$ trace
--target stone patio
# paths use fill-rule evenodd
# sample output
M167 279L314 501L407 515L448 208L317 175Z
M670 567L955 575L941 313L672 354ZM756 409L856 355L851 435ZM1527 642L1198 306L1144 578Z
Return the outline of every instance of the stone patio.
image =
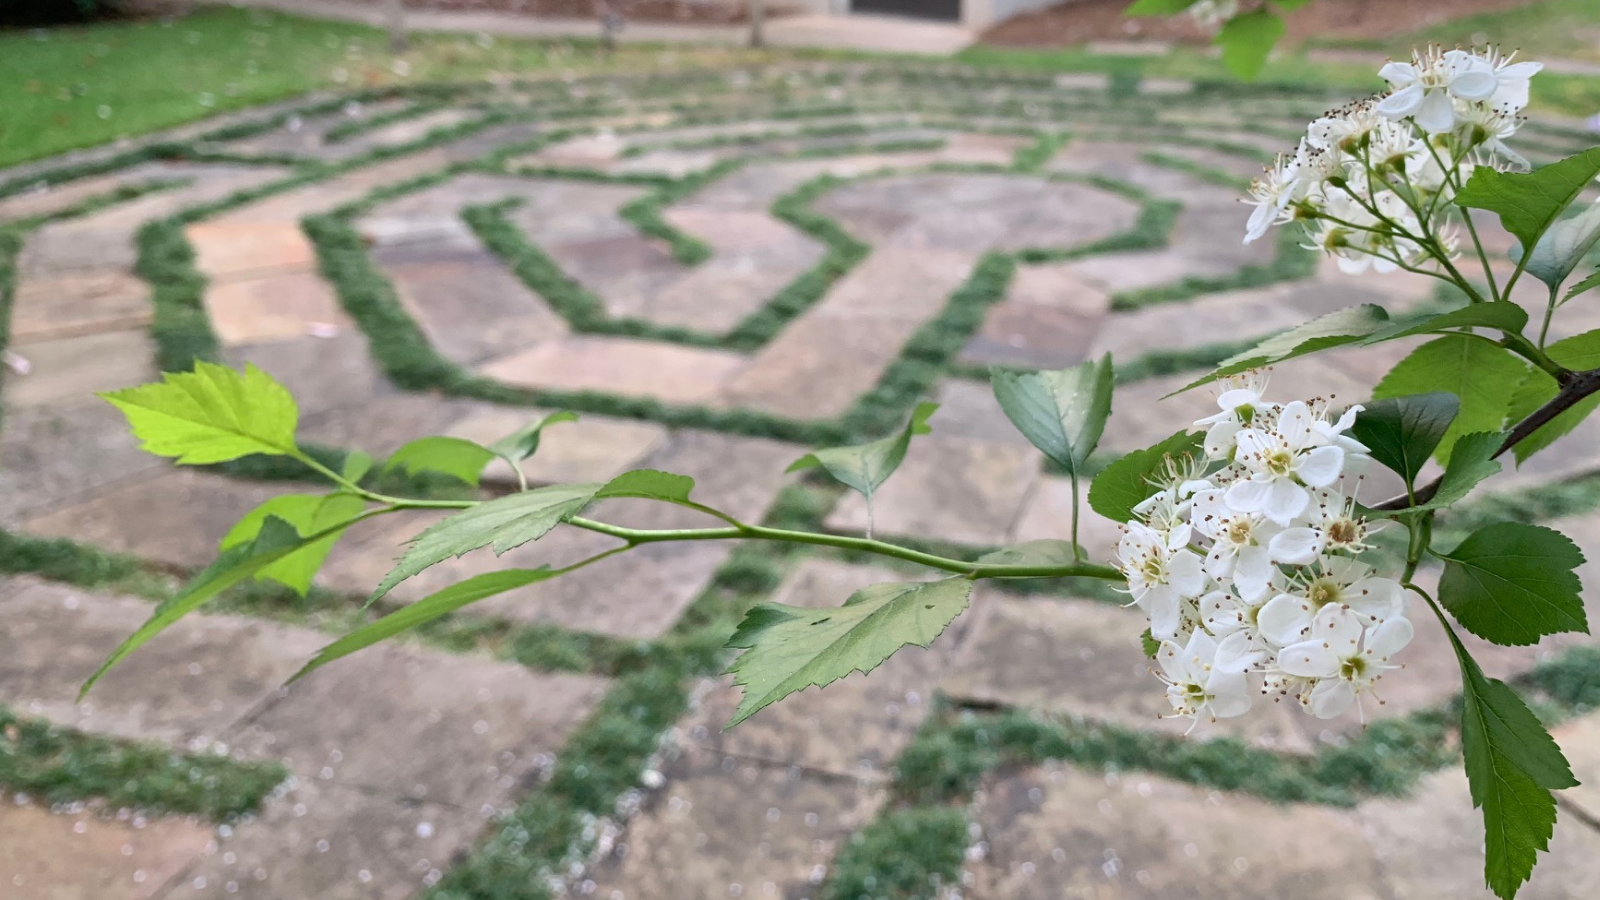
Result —
M304 441L384 455L423 433L491 441L561 404L585 410L580 422L553 427L522 474L535 483L601 479L642 466L694 475L698 500L757 521L796 478L783 469L810 448L788 437L847 422L865 398L909 409L906 378L942 406L872 510L876 533L981 548L1069 535L1070 488L1003 419L979 373L980 366L1063 367L1109 352L1120 364L1241 342L1359 302L1407 311L1435 301L1426 277L1350 278L1266 241L1244 246L1236 181L1331 97L1209 93L1199 116L1188 82L1160 82L1114 98L1102 76L1053 79L841 63L774 71L698 73L674 95L628 79L465 88L450 100L401 94L351 108L306 102L255 116L258 131L197 140L193 159L133 160L109 171L0 197L0 224L38 217L17 260L9 350L28 365L0 386L0 528L24 538L59 538L137 558L159 574L203 568L232 523L264 499L306 486L173 468L145 455L93 392L149 381L182 322L204 321L217 359L263 366L297 391ZM501 815L548 788L544 779L617 682L612 673L526 667L488 643L477 653L414 640L367 651L285 689L282 682L330 638L318 615L201 614L183 620L76 704L76 686L150 611L147 599L24 575L0 579L0 705L90 734L284 763L293 776L243 821L116 817L116 811L0 802L0 894L19 900L410 900L481 851ZM831 899L839 851L896 805L896 761L936 716L1026 711L1160 741L1229 739L1291 758L1310 757L1361 737L1360 721L1317 722L1282 706L1182 737L1139 650L1140 615L1095 598L1012 594L985 585L967 615L929 650L905 652L871 675L796 696L725 733L738 693L710 669L683 680L690 711L664 734L636 789L551 876L556 895L624 900ZM1459 769L1430 773L1406 796L1362 799L1354 808L1271 802L1151 774L1055 762L990 770L970 799L971 842L956 895L982 899L1482 898L1480 836ZM730 544L662 544L465 609L462 628L557 636L668 652L698 601L741 566ZM1572 900L1600 891L1600 793L1567 791L1554 847L1522 898ZM1162 439L1213 404L1203 391L1155 402L1194 377L1186 370L1121 385L1105 445L1127 451ZM356 528L332 553L318 584L350 613L430 515ZM492 568L568 563L614 544L591 533L559 530L537 545L448 561L405 584L386 601L398 605ZM816 553L779 557L776 601L822 608L905 572ZM1418 715L1455 695L1454 664L1440 635L1424 627L1376 720ZM1412 345L1385 345L1280 366L1281 387L1334 384L1353 403ZM1593 422L1494 486L1508 493L1594 472ZM655 209L660 222L711 251L694 265L639 226L638 203L716 166L715 178ZM1600 784L1600 718L1590 712L1556 730L1582 781ZM192 282L148 265L140 234L153 223L177 227L192 254ZM594 516L638 527L687 527L706 520L688 511L629 501L601 505ZM499 256L462 213L509 200L504 219L536 256ZM1510 678L1583 639L1481 651L1490 674ZM360 239L354 258L331 258L302 222L331 214ZM846 495L822 516L829 530L867 529L866 503ZM1557 523L1600 560L1600 510ZM1102 559L1118 538L1115 526L1085 511L1081 540ZM78 216L77 205L140 184L149 191ZM1023 151L1062 131L1071 138L1033 167ZM996 258L1016 266L1008 282L990 286L977 276ZM569 317L574 290L599 307L585 323ZM1176 203L1170 231L1152 231L1147 218ZM516 485L503 465L486 474L491 491ZM402 391L389 378L453 372ZM839 233L866 249L850 262ZM562 278L529 278L538 263Z

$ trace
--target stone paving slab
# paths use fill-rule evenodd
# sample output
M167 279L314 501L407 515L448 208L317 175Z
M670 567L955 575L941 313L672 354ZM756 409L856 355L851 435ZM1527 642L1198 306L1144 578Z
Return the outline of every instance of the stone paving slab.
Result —
M191 469L181 468L120 484L78 504L63 507L25 521L23 530L39 536L64 538L183 570L200 571L216 557L218 542L244 514L275 495L297 491L295 484L239 481ZM149 527L150 522L165 523L159 528Z
M623 337L581 335L542 343L522 352L491 361L478 369L479 373L516 387L562 391L593 391L632 396L649 396L677 405L718 405L725 384L746 366L745 356L727 351L674 345Z
M156 380L157 374L149 336L138 329L79 335L36 342L19 347L15 352L29 363L29 372L25 375L7 373L0 396L8 408L26 408L79 400L99 392L116 390Z
M1358 812L1362 827L1384 871L1390 895L1395 900L1430 900L1441 897L1488 900L1494 896L1483 886L1483 822L1481 812L1472 808L1466 778L1460 767L1452 765L1428 777L1405 799L1367 802ZM1565 809L1560 811L1549 853L1541 853L1531 879L1517 895L1522 900L1578 900L1594 896L1600 885L1600 868L1593 864L1600 852L1600 833Z
M805 419L830 418L841 414L876 383L883 370L899 355L900 349L926 318L937 312L971 272L972 258L965 253L883 250L873 254L832 287L828 295L796 319L782 333L757 352L725 394L729 402Z
M477 835L487 826L487 815L428 802L398 802L334 783L302 779L258 815L231 827L163 896L162 900L220 900L225 897L252 900L407 900L438 879L451 862L470 849Z
M366 403L392 389L374 361L365 334L358 331L344 331L325 336L302 336L282 340L258 341L223 348L223 362L239 369L246 364L254 364L285 385L298 402L302 415L309 416Z
M528 482L547 484L604 481L640 464L668 439L668 430L654 423L589 416L584 416L576 422L558 424L543 434L537 453L519 466ZM515 432L530 422L549 414L545 411L485 405L448 426L447 434L488 445ZM508 463L498 460L489 464L483 475L485 483L514 484L517 480Z
M51 340L75 337L102 332L139 329L149 324L152 316L149 286L131 273L113 270L66 274L58 277L27 279L13 294L15 309L11 323L11 346L18 347Z
M63 503L79 502L96 491L130 476L164 469L168 463L139 449L139 441L132 436L120 411L96 398L22 408L14 407L6 410L4 431L0 431L0 528L13 528L29 516Z
M374 259L391 282L402 305L411 313L435 348L446 357L466 366L515 352L564 335L568 330L565 322L505 268L504 264L479 247L442 257L416 258L399 247L374 254Z
M1032 247L1068 248L1088 244L1130 227L1138 214L1138 206L1126 198L1087 185L1047 180L1033 176L954 174L939 173L871 179L841 186L814 205L817 210L834 218L859 237L876 246L935 251L1016 250Z
M874 533L890 535L916 535L976 547L989 547L1007 544L1028 493L1039 478L1041 456L1036 450L1014 443L943 437L936 433L914 441L896 475L877 492L870 519ZM870 527L866 499L853 493L846 496L825 522L829 530L866 531Z
M271 704L226 735L234 751L261 758L279 758L299 776L393 797L443 804L474 811L503 797L539 765L541 758L559 751L563 737L586 717L605 689L604 678L532 672L522 667L449 654L386 645L362 651L275 693ZM391 752L396 745L408 748L404 755Z
M14 804L8 801L0 804L0 886L8 900L153 900L213 839L211 826L176 818L139 819L139 825L98 816L89 811L61 815L40 807Z
M1069 264L1045 264L1019 267L1003 300L990 308L981 327L960 354L963 362L1018 368L1066 369L1102 352L1098 347L1110 307L1110 295L1076 274Z
M1292 897L1296 900L1389 900L1376 852L1364 839L1358 818L1349 811L1309 806L1280 807L1258 799L1216 793L1135 772L1101 774L1050 764L993 780L982 789L976 803L976 820L982 829L984 854L968 868L973 882L967 895L975 900L1124 900L1248 900Z
M768 900L813 900L825 878L832 858L850 835L870 821L882 799L882 789L850 780L764 766L701 750L688 750L662 766L666 786L652 793L609 853L588 871L579 892L614 900L680 900L684 898L747 897Z
M928 649L905 648L867 676L856 673L823 689L803 691L759 712L734 729L726 730L742 694L727 677L703 684L697 710L676 727L678 744L778 766L794 766L844 777L883 782L901 751L909 744L927 713L940 674L963 641L968 617L962 617ZM820 608L841 606L855 591L876 584L913 580L903 573L821 560L806 560L792 572L770 600L793 606Z
M105 677L81 705L77 701L77 689L127 636L150 618L154 605L136 598L103 594L28 577L0 581L0 605L8 624L0 640L0 696L9 707L77 729L131 739L152 740L181 748L223 739L233 724L270 700L279 686L327 641L323 636L242 617L214 616L190 617L154 640ZM52 637L70 633L74 640L64 645Z

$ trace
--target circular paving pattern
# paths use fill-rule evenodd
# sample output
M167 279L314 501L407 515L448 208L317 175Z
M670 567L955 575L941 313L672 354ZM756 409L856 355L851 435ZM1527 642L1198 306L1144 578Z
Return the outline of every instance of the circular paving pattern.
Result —
M0 172L0 322L9 322L0 463L0 581L0 707L109 741L151 741L186 758L223 748L235 767L279 760L292 776L245 818L99 816L100 808L0 805L0 859L27 900L66 884L96 897L456 900L932 897L1042 898L1479 897L1480 847L1443 714L1455 685L1452 652L1421 637L1371 726L1269 712L1181 737L1155 714L1163 704L1138 647L1139 614L1068 585L981 591L973 610L929 651L906 651L872 675L797 696L724 733L735 699L717 649L745 609L760 600L827 606L867 583L911 576L831 552L666 543L471 607L424 636L356 656L284 691L278 688L320 645L362 619L361 600L425 517L374 523L336 547L309 600L243 590L136 655L79 707L75 686L185 573L205 566L234 520L271 496L303 490L302 472L255 463L177 471L139 452L114 411L91 396L206 360L258 365L292 387L302 406L301 436L323 454L384 453L428 432L490 441L555 407L583 414L551 432L524 474L533 482L600 480L641 464L695 476L700 498L742 518L845 531L865 528L864 504L782 472L811 446L886 434L923 398L942 406L875 508L877 531L965 552L1067 534L1069 484L1007 425L985 386L988 367L1053 368L1112 353L1121 379L1106 444L1123 451L1156 442L1212 405L1204 393L1155 402L1239 347L1324 312L1372 301L1403 315L1444 304L1427 278L1346 278L1289 239L1244 245L1240 187L1335 96L1152 80L1005 75L945 67L843 64L428 89L285 104L103 150ZM1481 649L1481 660L1545 700L1581 779L1600 782L1597 652L1589 646ZM1498 482L1499 500L1467 515L1567 516L1562 531L1600 545L1591 428ZM1600 794L1577 789L1527 898L1593 896ZM399 604L491 567L567 562L604 548L596 534L559 532L498 559L473 553L410 580L385 601ZM1285 365L1274 377L1356 398L1407 348L1395 343ZM1588 146L1582 134L1533 122L1521 150L1551 159ZM604 513L639 528L695 525L687 511L617 506ZM1104 556L1116 532L1091 521L1087 541Z

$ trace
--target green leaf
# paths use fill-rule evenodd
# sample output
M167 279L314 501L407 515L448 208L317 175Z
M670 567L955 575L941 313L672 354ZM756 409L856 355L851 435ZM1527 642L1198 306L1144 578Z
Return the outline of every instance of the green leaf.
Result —
M1260 74L1274 46L1282 37L1285 31L1285 24L1279 16L1265 9L1234 16L1225 23L1213 42L1221 47L1223 64L1237 77L1246 80L1253 80Z
M1586 397L1545 424L1515 446L1513 451L1519 464L1571 432L1600 406L1600 393ZM1531 368L1520 388L1513 396L1508 417L1510 423L1520 422L1558 395L1559 386L1552 376L1540 369ZM1568 369L1585 370L1600 367L1600 330L1594 330L1562 340L1548 346L1545 351L1555 361Z
M1141 647L1146 657L1150 659L1155 659L1160 650L1162 642L1154 638L1151 630L1148 628L1140 634Z
M987 565L1045 566L1068 565L1083 558L1081 551L1076 553L1072 542L1052 539L1041 539L994 551L980 556L976 563Z
M1125 10L1124 15L1131 17L1164 16L1173 15L1184 11L1194 4L1199 0L1138 0Z
M1579 215L1554 221L1539 240L1525 263L1525 270L1554 290L1558 288L1582 261L1600 238L1600 204L1592 204ZM1521 262L1521 245L1513 247L1510 255L1513 262Z
M1529 879L1539 851L1547 851L1556 819L1556 806L1550 791L1577 785L1568 764L1555 742L1515 692L1501 681L1487 678L1453 633L1451 637L1463 674L1462 746L1473 804L1484 811L1486 861L1485 876L1487 884L1502 900L1512 900L1521 884Z
M1072 369L1023 373L997 369L992 373L992 386L997 401L1008 418L1031 443L1076 478L1101 436L1110 413L1113 387L1113 373L1110 355L1098 361L1088 361Z
M388 458L386 469L392 471L397 469L412 474L424 471L431 471L447 475L474 487L478 485L485 466L497 456L495 452L469 440L444 436L431 436L418 439L404 445Z
M1363 345L1371 345L1393 340L1422 334L1443 333L1450 329L1479 327L1492 328L1505 332L1520 333L1528 321L1528 313L1517 304L1506 301L1491 301L1473 304L1428 318L1421 322L1410 325L1397 325L1382 330L1363 341Z
M308 494L290 494L271 498L244 516L221 540L218 550L225 552L256 540L268 518L275 518L291 524L302 538L322 534L319 539L263 568L254 575L257 580L273 580L304 596L324 561L344 532L334 526L351 523L365 511L366 503L358 497L344 492L326 495Z
M550 486L513 494L476 505L434 524L415 538L397 565L383 580L367 602L375 602L401 582L446 559L490 545L497 556L542 537L558 524L581 511L603 486L595 483Z
M552 425L567 422L574 422L578 420L578 414L572 411L562 410L530 423L489 446L489 450L515 464L534 455L540 443L543 429Z
M1504 522L1484 527L1468 536L1456 549L1442 556L1445 566L1439 585L1439 600L1469 632L1500 645L1529 645L1550 634L1588 631L1577 568L1584 562L1584 554L1569 538L1549 528L1515 522Z
M1158 491L1149 481L1161 472L1169 457L1179 457L1197 452L1203 444L1204 435L1180 432L1149 448L1131 452L1110 464L1095 477L1091 483L1088 497L1090 508L1114 522L1126 522L1133 518L1135 507Z
M1443 509L1463 499L1477 484L1501 471L1501 464L1493 458L1505 441L1505 435L1496 431L1461 435L1452 451L1448 465L1432 498L1417 509Z
M151 617L121 644L80 688L79 701L105 673L169 626L227 589L242 582L314 541L301 535L293 525L277 517L264 518L255 540L235 546L223 553L180 592L159 605Z
M359 450L347 452L341 474L348 482L359 483L371 471L375 464L373 457Z
M902 463L914 435L930 433L931 429L927 422L937 408L937 404L924 402L917 406L906 426L896 435L863 445L817 450L795 461L786 471L793 472L821 466L834 478L866 496L869 515L869 534L873 498L876 491Z
M1570 288L1562 300L1563 304L1579 295L1600 287L1600 267L1594 272Z
M430 595L351 632L323 648L289 680L295 681L326 664L401 633L435 620L480 600L553 577L556 573L548 567L537 569L510 569L484 573Z
M290 455L296 452L297 406L287 389L256 367L249 364L242 374L226 367L199 361L192 372L164 374L161 382L98 395L122 411L146 452L175 459L178 464L193 465L220 463L253 454Z
M1413 485L1418 473L1440 442L1459 410L1459 399L1453 393L1435 392L1375 401L1367 405L1358 415L1352 430L1353 437L1370 448L1372 458L1402 476L1407 485Z
M647 469L640 469L621 474L600 488L594 499L619 498L638 498L677 502L689 502L689 495L695 484L692 477Z
M762 602L750 611L726 646L746 650L729 669L745 693L728 727L737 725L755 712L788 695L814 685L823 687L857 670L866 674L907 644L926 647L968 606L973 582L962 576L934 582L915 584L877 584L855 592L841 608L814 609Z
M1460 401L1459 412L1435 450L1435 458L1446 464L1455 441L1462 433L1496 431L1503 428L1513 395L1525 378L1529 367L1508 350L1483 338L1462 334L1453 334L1438 338L1418 348L1393 368L1372 391L1374 400L1440 391L1456 394Z
M1536 247L1545 232L1568 206L1600 173L1600 147L1596 147L1524 174L1500 172L1489 166L1479 166L1456 196L1456 203L1464 207L1484 209L1499 215L1502 226L1518 240L1523 247Z
M1219 378L1362 340L1379 331L1390 320L1385 310L1375 304L1364 304L1330 313L1268 338L1253 348L1230 357L1210 374L1182 388L1178 393L1206 384Z

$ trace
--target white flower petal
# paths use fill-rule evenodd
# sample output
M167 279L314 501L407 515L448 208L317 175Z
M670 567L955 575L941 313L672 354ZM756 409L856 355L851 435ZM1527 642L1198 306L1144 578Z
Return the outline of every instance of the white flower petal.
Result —
M1420 73L1416 66L1409 63L1392 61L1385 64L1378 72L1378 76L1397 88L1403 88L1407 86L1416 84L1420 79Z
M1287 479L1280 479L1270 484L1266 502L1261 511L1274 523L1286 527L1307 508L1310 500L1309 492L1303 487Z
M1407 618L1394 618L1386 621L1367 632L1365 641L1367 649L1374 658L1381 660L1387 660L1408 645L1414 636L1414 628Z
M1142 604L1150 617L1152 636L1159 640L1170 640L1176 636L1180 618L1180 602L1177 592L1169 585L1163 585L1149 590L1142 599Z
M1391 83L1396 85L1398 89L1377 104L1374 109L1378 114L1388 118L1400 119L1414 114L1422 102L1425 95L1424 88L1413 80L1402 83L1390 79ZM1391 63L1390 66L1403 65Z
M1233 571L1234 586L1242 599L1253 604L1259 601L1271 586L1273 576L1276 572L1265 548L1254 546L1241 548Z
M1306 404L1302 401L1296 400L1286 405L1280 413L1277 424L1277 431L1289 449L1298 450L1306 446L1312 432L1311 428L1313 419Z
M1266 650L1255 645L1247 632L1239 630L1226 636L1219 642L1214 661L1214 669L1220 672L1244 673L1265 662L1268 655Z
M1307 634L1313 619L1308 603L1303 598L1281 593L1265 604L1257 615L1257 625L1262 636L1279 647L1287 646L1301 641Z
M1201 559L1197 554L1187 550L1179 550L1168 563L1168 584L1183 597L1197 597L1204 592L1206 585L1206 578Z
M1334 483L1342 473L1345 455L1344 450L1336 446L1323 446L1314 449L1300 457L1295 468L1296 475L1307 485L1313 487L1326 487Z
M1272 562L1285 564L1304 565L1311 563L1322 550L1323 540L1320 531L1307 527L1291 527L1274 536L1268 544L1268 552Z
M1214 671L1206 684L1206 690L1211 696L1208 705L1209 711L1218 718L1230 718L1242 715L1249 711L1251 704L1251 694L1246 677L1243 673Z
M1449 94L1442 90L1427 91L1414 116L1415 121L1426 133L1433 134L1447 132L1455 126L1455 116L1453 102Z
M1405 603L1404 590L1398 582L1391 579L1370 577L1357 581L1344 593L1343 602L1356 612L1380 621L1401 614Z
M1342 658L1348 658L1355 655L1363 632L1363 626L1361 620L1349 611L1337 605L1330 604L1319 610L1313 621L1311 636L1313 640L1320 641L1329 646L1334 653Z
M1336 655L1320 641L1312 640L1291 645L1283 649L1278 656L1278 666L1287 674L1299 677L1317 678L1330 677L1338 672L1341 663Z
M1225 495L1225 501L1230 509L1237 513L1247 514L1260 512L1265 508L1272 489L1272 482L1259 482L1252 480L1241 480L1231 484Z
M1156 656L1156 660L1167 680L1173 682L1180 682L1185 679L1187 670L1179 658L1183 649L1170 640L1162 640Z
M1355 697L1354 689L1347 683L1342 681L1325 681L1320 683L1313 689L1309 701L1309 708L1313 715L1321 719L1330 719L1335 718L1347 711L1353 704Z

